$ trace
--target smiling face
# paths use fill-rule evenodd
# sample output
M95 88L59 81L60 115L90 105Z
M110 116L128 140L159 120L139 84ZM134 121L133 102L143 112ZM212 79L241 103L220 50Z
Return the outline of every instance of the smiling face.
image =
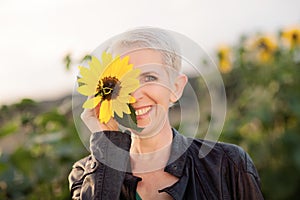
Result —
M170 102L170 98L171 94L170 85L165 84L169 81L168 74L164 68L161 54L159 52L147 49L133 52L129 54L130 59L129 62L133 64L135 68L141 69L140 80L140 88L135 91L132 95L137 101L132 105L135 110L137 122L138 126L143 128L150 124L155 119L159 119L165 121L168 119L166 118Z
M170 104L175 102L180 96L186 82L185 76L180 78L184 81L178 82L180 76L173 67L168 67L164 64L162 54L158 51L147 49L143 49L141 50L133 51L127 54L130 58L129 62L136 68L140 69L141 71L139 78L140 82L140 86L132 95L137 101L131 105L135 111L137 122L137 126L143 128L151 129L153 133L153 128L156 128L157 131L170 126L168 116L168 111Z

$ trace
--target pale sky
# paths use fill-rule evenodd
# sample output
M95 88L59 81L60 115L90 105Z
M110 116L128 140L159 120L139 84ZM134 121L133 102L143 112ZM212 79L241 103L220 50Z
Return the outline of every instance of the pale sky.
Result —
M71 72L66 71L62 62L63 56L70 51L77 58L87 53L92 52L95 48L108 39L127 30L140 26L154 26L178 32L190 38L209 51L221 43L233 43L237 41L241 33L258 32L276 32L280 28L300 23L300 0L228 0L224 1L218 0L110 0L86 0L0 0L0 105L15 102L25 97L39 100L54 99L72 92L75 82L75 77L78 69L74 66Z

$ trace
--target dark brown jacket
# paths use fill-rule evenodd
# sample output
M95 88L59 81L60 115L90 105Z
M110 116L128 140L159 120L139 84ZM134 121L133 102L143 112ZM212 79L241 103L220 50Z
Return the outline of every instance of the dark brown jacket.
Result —
M196 200L205 199L209 200L224 199L259 200L263 198L260 188L260 180L254 165L247 153L239 147L235 145L222 143L217 143L201 140L188 138L178 133L173 129L174 134L169 164L165 167L165 171L179 178L178 182L171 186L158 191L161 192L166 192L176 200ZM123 199L134 200L135 198L137 183L142 179L134 176L130 173L129 156L129 151L131 143L130 134L114 131L106 131L92 134L90 147L91 155L75 163L72 171L69 176L70 187L72 199L91 200L112 200Z

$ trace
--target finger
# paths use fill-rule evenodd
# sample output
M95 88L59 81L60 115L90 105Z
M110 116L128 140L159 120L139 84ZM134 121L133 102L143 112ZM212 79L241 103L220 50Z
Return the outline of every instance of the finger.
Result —
M97 118L99 118L100 111L101 101L95 108L95 113Z

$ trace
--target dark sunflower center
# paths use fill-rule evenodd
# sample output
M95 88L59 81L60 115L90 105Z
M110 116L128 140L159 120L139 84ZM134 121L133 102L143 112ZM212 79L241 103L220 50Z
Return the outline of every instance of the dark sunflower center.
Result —
M297 42L299 38L299 35L298 34L294 32L292 35L292 40L295 42Z
M120 83L120 81L115 77L104 77L103 79L99 81L97 89L97 92L95 96L99 96L98 95L102 96L103 101L104 100L108 100L115 99L118 95L121 88Z
M221 51L219 51L218 54L219 59L222 60L226 57L225 56L223 52Z
M258 45L258 47L266 51L269 51L270 50L268 45L267 44L264 40L261 40Z

